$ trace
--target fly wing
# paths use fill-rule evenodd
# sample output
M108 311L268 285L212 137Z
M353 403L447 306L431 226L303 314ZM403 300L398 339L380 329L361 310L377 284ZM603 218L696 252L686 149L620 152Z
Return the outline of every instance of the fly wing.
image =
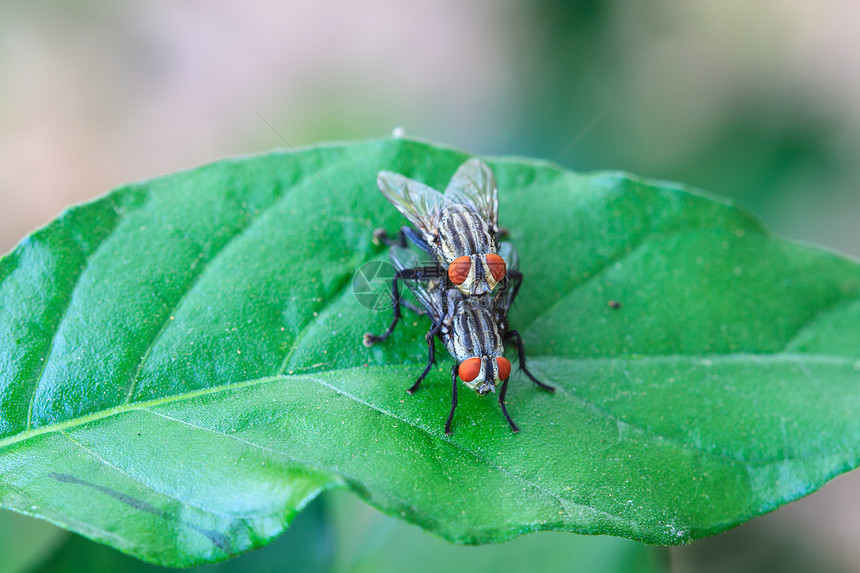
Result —
M505 262L507 270L511 270L515 271L518 270L518 255L511 242L504 242L500 244L497 253Z
M434 234L438 225L441 209L448 202L442 193L424 184L393 172L381 171L377 177L377 185L384 196L414 225L423 232L429 234Z
M498 224L498 204L496 180L493 172L488 165L476 158L471 158L461 165L451 179L445 193L445 197L455 203L473 205L485 221L496 231Z
M497 254L502 257L506 264L506 268L508 272L518 270L518 255L513 245L509 242L502 242L499 247ZM511 306L519 288L519 281L509 280L506 289L498 295L499 301L504 309L506 315L507 309Z
M427 312L434 324L442 319L443 310L440 289L431 287L431 281L422 279L403 279L410 291L418 302ZM408 269L435 268L437 264L423 253L411 249L393 245L389 250L389 256L396 270L401 271Z

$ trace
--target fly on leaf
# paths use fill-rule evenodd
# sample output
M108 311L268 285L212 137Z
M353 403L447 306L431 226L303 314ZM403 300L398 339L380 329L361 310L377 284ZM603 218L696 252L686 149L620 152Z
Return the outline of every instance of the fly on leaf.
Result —
M489 166L475 157L463 163L453 175L444 194L422 183L393 172L382 171L378 174L377 183L381 192L416 228L405 227L401 229L401 235L432 256L441 268L440 276L467 296L480 296L491 292L499 282L506 281L506 262L498 253L498 202L495 176ZM376 238L393 244L382 231Z
M451 370L452 384L452 399L450 412L445 425L445 434L451 434L451 427L457 403L457 377L481 396L499 390L499 403L507 421L514 433L520 430L506 410L505 398L512 363L503 355L505 342L512 342L517 348L520 369L537 385L544 390L555 391L552 387L540 382L527 368L522 340L518 332L509 328L508 311L516 296L521 283L521 274L506 282L506 288L480 296L467 296L457 288L444 288L444 281L427 276L421 271L430 267L421 264L421 258L415 250L394 245L390 250L390 258L400 277L413 293L421 308L413 308L431 319L432 325L426 336L428 347L428 363L413 385L407 390L410 394L415 392L436 362L435 339L439 338L456 361ZM365 345L386 339L393 331L401 317L400 306L405 304L400 300L396 279L391 293L394 298L394 317L388 329L380 335L365 334ZM517 254L509 243L503 243L498 254L505 259L510 270L515 271L517 267Z

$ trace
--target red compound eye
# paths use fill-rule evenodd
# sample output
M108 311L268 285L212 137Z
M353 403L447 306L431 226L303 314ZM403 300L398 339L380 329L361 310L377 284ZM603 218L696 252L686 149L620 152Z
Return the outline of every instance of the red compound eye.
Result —
M511 369L511 364L507 358L501 357L496 357L499 372L499 376L500 380L507 380L510 375Z
M487 264L493 277L497 282L501 282L505 276L506 272L506 263L498 254L487 254L486 256Z
M471 258L468 256L461 256L452 261L448 269L448 275L451 281L456 285L462 285L466 280L468 278L471 266Z
M481 367L481 359L477 357L473 357L464 361L459 365L458 372L460 378L465 382L471 382L479 375Z

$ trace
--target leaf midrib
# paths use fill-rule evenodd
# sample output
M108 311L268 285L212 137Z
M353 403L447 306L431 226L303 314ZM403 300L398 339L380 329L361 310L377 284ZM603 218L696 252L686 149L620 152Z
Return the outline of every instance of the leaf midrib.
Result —
M135 410L145 410L162 405L190 400L202 396L260 385L272 382L294 379L307 379L322 383L315 377L321 374L356 371L367 372L373 369L383 370L388 367L377 367L351 366L317 372L291 375L275 375L225 384L178 394L174 394L150 400L124 404L68 420L27 430L0 440L0 449L8 447L40 435L66 430ZM784 362L801 363L815 363L856 367L860 363L860 359L822 354L789 353L781 352L767 354L741 353L702 355L657 355L627 356L563 359L553 355L539 355L540 357L579 363L606 363L655 361L662 362L683 361L703 363L733 362L740 363L746 360L775 363ZM395 417L395 415L365 402L338 388L324 382L324 385L366 406ZM720 457L713 453L698 449L693 446L685 445L705 454ZM423 366L426 364L409 362L403 366ZM665 436L653 434L653 436L668 440ZM410 420L397 419L411 425ZM731 458L724 458L736 462L741 461ZM584 402L591 402L579 397ZM649 430L641 429L644 433Z
M263 446L217 430L213 428L208 428L151 410L146 408L147 413L159 416L193 428L231 439L243 444L284 457L292 462L316 466L310 461L296 458L288 453ZM453 446L461 452L469 454L477 460L492 468L531 486L557 501L568 517L571 517L561 497L527 479L489 461L476 453L466 449L454 442L448 441L449 445ZM430 438L436 437L425 429L399 417L390 412L375 406L318 378L309 375L306 379L319 383L340 395L345 396L370 409L403 422L413 428L420 431ZM601 510L581 504L575 504L602 513L606 513ZM348 480L352 477L338 473ZM400 500L405 504L415 507L411 504L407 504L405 500ZM328 470L330 468L318 468Z
M154 411L150 407L218 391L258 385L290 377L282 376L274 376L208 389L212 392L199 391L182 395L174 395L175 400L162 399L136 404L132 407L126 404L122 406L98 413L103 416L88 416L88 420L78 419L79 424L58 424L53 427L45 427L47 431L42 433L59 433L81 449L130 479L159 494L187 505L187 501L183 501L164 491L154 488L152 484L142 482L136 477L85 446L67 434L66 429L129 411L139 411L171 420L189 427L218 435L238 442L256 449L272 453L299 464L309 465L331 472L330 468L320 467L308 460L298 459L286 452L269 448L214 429L201 426ZM529 479L495 463L455 442L445 439L447 444L460 452L470 456L487 467L524 483L556 502L567 518L572 517L568 505L575 505L616 520L620 520L630 526L635 525L634 521L592 506L571 500L560 494L554 493ZM369 403L313 375L304 375L295 377L315 382L376 412L396 419L431 438L437 438L430 431L377 406ZM189 505L203 512L232 518L245 519L263 516L259 514L248 515L227 514ZM338 470L338 476L347 480L351 477ZM400 498L401 503L414 508L414 505ZM358 368L349 368L326 372L355 370ZM3 441L0 448L8 445Z

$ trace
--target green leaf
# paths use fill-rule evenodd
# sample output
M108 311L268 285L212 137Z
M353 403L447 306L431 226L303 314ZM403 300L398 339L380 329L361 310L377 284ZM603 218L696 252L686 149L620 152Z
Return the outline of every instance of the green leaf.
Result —
M395 231L404 221L374 187L376 171L386 168L442 188L466 154L415 141L385 140L228 160L119 189L96 201L73 209L26 239L0 262L0 506L43 518L154 563L178 566L219 560L268 543L324 488L348 488L376 507L458 543L496 542L538 529L610 534L656 544L675 544L717 533L800 497L858 464L860 392L860 265L826 251L778 240L741 209L677 186L613 173L578 175L544 162L518 159L490 160L499 181L501 225L509 229L526 277L510 322L523 336L531 370L559 391L541 392L520 374L514 374L506 404L523 432L512 435L494 399L462 391L451 438L442 432L450 401L449 359L445 356L414 397L404 392L425 365L427 319L411 315L387 342L366 349L360 335L384 329L391 316L359 305L350 287L356 268L387 255L370 241L374 227Z

